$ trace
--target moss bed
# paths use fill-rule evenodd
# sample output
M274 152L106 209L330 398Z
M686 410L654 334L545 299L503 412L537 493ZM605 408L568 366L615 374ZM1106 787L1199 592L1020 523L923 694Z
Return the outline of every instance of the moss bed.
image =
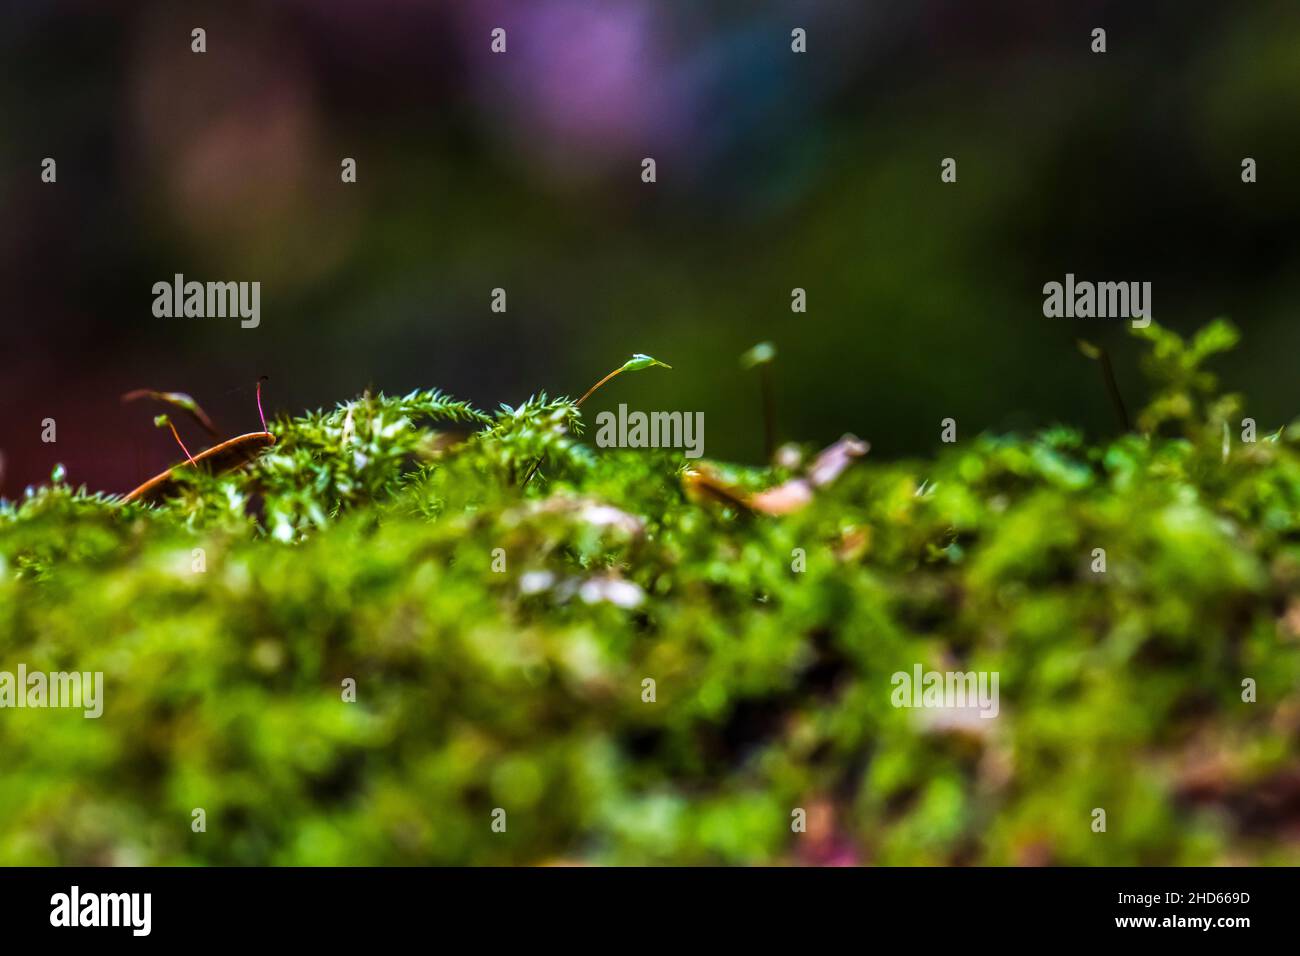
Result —
M1154 326L1142 332L1151 394L1132 431L1100 444L1065 426L1030 436L968 436L926 461L855 460L782 515L754 506L755 494L805 474L816 448L762 469L683 459L679 451L590 449L574 402L542 396L488 415L436 392L360 397L333 410L270 423L277 442L250 463L219 476L179 467L170 494L152 506L85 492L61 478L0 506L0 670L103 671L104 715L92 720L73 710L0 709L0 864L405 864L660 863L1097 864L1300 863L1300 429L1288 426L1242 442L1242 400L1219 392L1203 361L1236 341L1222 321L1187 341ZM893 706L891 675L917 666L1000 675L1000 713L987 721Z

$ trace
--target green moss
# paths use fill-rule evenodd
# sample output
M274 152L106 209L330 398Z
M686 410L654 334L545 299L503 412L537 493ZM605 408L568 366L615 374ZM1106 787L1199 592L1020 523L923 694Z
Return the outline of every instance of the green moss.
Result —
M1240 443L1241 400L1220 394L1203 361L1236 340L1222 322L1187 342L1152 326L1147 365L1155 390L1133 433L1096 446L1066 427L1028 437L980 435L924 462L859 461L797 512L778 518L685 493L681 458L660 451L594 451L583 444L577 406L543 396L487 415L435 392L361 397L334 410L271 424L278 442L252 464L217 478L181 468L173 496L160 505L125 504L56 482L0 507L0 669L104 671L105 714L97 721L70 710L0 710L0 863L228 864L638 862L1112 863L1300 862L1292 831L1300 716L1300 464L1295 428ZM891 704L891 674L923 667L999 672L1000 716L947 728ZM715 466L738 489L758 490L790 477L784 470ZM793 809L807 810L808 833L791 832ZM491 831L493 808L507 810L507 833ZM1258 681L1258 703L1241 701L1246 677ZM1092 809L1106 809L1107 833L1092 832ZM1107 573L1092 572L1093 548L1106 549ZM191 811L206 810L207 832L192 832ZM357 681L356 703L340 699L345 678ZM657 701L642 702L644 678L656 680ZM792 571L793 549L806 551L806 571Z

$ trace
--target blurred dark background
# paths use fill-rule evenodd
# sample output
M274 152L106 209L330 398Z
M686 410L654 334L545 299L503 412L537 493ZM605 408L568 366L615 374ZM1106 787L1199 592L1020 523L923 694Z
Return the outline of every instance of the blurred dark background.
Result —
M190 391L231 435L257 427L252 383L268 374L268 412L332 405L370 387L392 392L437 385L486 409L542 390L575 396L634 351L650 352L675 368L623 378L591 405L705 411L707 455L758 461L763 443L756 383L736 359L757 340L775 341L780 437L823 442L853 430L885 457L924 452L938 444L940 418L956 417L961 434L1070 422L1101 436L1115 429L1097 370L1073 345L1080 334L1110 345L1131 407L1143 393L1123 321L1044 319L1041 286L1072 271L1081 279L1152 281L1155 320L1185 331L1225 314L1244 328L1244 345L1221 366L1227 385L1245 391L1262 432L1300 413L1300 387L1292 378L1300 256L1300 3L787 0L773 3L628 0L285 0L265 3L23 2L0 3L0 440L7 497L65 463L72 482L122 492L180 456L148 406L119 404L122 392L141 387ZM233 319L154 318L152 283L186 278L262 282L261 327L245 330ZM658 184L640 182L641 157L657 159ZM940 160L958 160L958 184L940 183ZM791 314L790 290L807 289L808 313ZM1259 183L1240 182L1244 156L1258 160ZM57 185L40 183L43 157L57 159ZM342 158L357 159L358 183L340 183ZM490 53L490 31L507 29L508 53ZM1090 53L1090 31L1107 29L1108 53ZM790 52L792 28L808 30L808 53ZM207 30L207 54L190 52L192 28ZM506 315L489 310L494 287L508 292ZM40 442L45 417L57 420L57 444Z

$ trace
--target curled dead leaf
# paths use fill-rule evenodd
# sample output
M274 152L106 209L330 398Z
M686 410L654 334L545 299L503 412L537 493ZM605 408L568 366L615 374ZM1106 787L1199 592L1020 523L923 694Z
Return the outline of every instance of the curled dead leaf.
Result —
M816 489L831 484L857 458L864 456L869 450L870 444L850 434L846 435L819 453L803 476L793 478L781 484L751 495L721 479L717 474L706 468L701 467L683 472L683 484L688 495L696 499L706 497L755 512L776 516L793 513L807 506L814 498Z
M816 487L821 487L831 483L857 458L865 456L870 449L870 445L851 434L846 434L819 454L808 470L808 480Z
M723 480L717 473L705 466L699 466L682 472L683 487L688 498L694 501L711 500L718 503L750 510L748 496L741 490Z
M160 501L176 490L177 482L175 476L187 468L197 467L214 474L228 472L251 461L264 449L275 443L276 437L268 432L257 432L238 436L207 449L194 457L193 463L186 462L160 473L133 490L124 497L123 502L141 501L150 502Z

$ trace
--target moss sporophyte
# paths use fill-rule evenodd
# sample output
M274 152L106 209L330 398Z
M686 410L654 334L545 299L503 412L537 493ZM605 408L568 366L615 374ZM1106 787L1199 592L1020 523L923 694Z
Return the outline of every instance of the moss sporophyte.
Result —
M607 374L590 387L574 404L575 409L580 408L588 398L603 386L617 376L626 372L642 370L653 367L661 367L671 370L671 366L643 353L634 353L631 359ZM544 456L538 458L524 478L523 483L527 484L544 461Z
M760 467L684 456L675 449L593 447L579 402L540 394L488 413L435 390L360 395L331 409L271 417L226 457L190 396L156 393L188 451L149 489L124 498L79 489L64 469L17 500L0 502L0 671L104 673L103 718L24 707L3 709L0 864L237 864L778 863L1145 864L1300 863L1294 831L1300 739L1300 441L1281 421L1257 427L1239 396L1221 390L1206 364L1237 341L1233 327L1218 321L1186 339L1154 324L1137 332L1147 396L1126 390L1128 427L1097 439L1060 424L1027 435L982 433L973 424L932 456L905 461L869 457L861 439L783 445ZM735 366L716 386L754 394ZM206 809L207 836L188 829L194 807ZM509 814L509 832L492 831L495 810Z

